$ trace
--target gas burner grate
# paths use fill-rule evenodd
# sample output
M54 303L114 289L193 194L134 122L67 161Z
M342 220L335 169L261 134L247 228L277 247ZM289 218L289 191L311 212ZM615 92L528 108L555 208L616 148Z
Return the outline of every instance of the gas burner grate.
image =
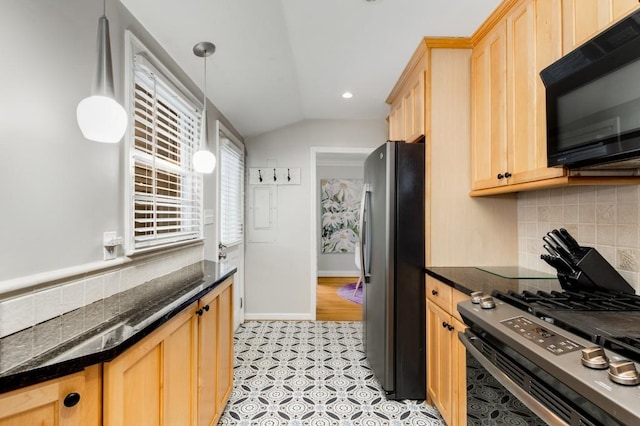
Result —
M640 311L640 296L633 294L625 293L591 292L579 291L581 292L569 291L560 292L554 291L550 292L538 291L536 292L524 291L520 293L513 291L508 291L506 294L502 292L494 292L493 296L526 311L534 313L542 308L546 311L563 310L602 311Z

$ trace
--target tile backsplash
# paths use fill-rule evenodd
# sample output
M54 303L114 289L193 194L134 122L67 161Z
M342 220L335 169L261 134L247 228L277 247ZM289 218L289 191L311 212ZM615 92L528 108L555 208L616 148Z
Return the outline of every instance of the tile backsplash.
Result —
M200 261L203 259L203 246L194 246L180 250L176 250L167 255L162 255L140 262L132 262L120 268L75 279L46 288L28 292L22 295L4 300L0 299L0 338L7 336L40 323L59 317L64 314L98 301L106 299L115 294L124 292L146 282Z
M555 270L540 259L540 254L546 253L543 244L542 237L552 229L565 228L573 235L580 245L594 247L636 290L640 295L640 267L638 263L640 258L640 238L639 185L625 185L623 186L581 186L519 193L517 201L518 211L518 245L520 266L540 271L555 273Z

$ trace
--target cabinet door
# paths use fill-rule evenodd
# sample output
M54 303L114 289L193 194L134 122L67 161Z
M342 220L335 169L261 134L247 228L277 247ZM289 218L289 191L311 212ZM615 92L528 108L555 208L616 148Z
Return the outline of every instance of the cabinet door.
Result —
M506 15L507 61L507 91L508 95L507 108L508 171L511 176L507 179L509 184L521 183L561 176L565 173L563 168L548 168L546 154L546 130L544 86L539 76L539 71L544 67L560 57L561 32L559 19L560 9L560 0L525 0Z
M155 426L160 425L193 424L192 416L195 411L195 377L197 357L197 324L194 305L179 314L166 324L112 361L104 364L104 424L108 426L143 425Z
M404 128L403 107L403 103L401 98L397 103L392 105L389 117L389 140L404 140Z
M214 426L223 411L232 389L233 359L233 313L232 280L228 280L202 299L199 305L203 312L199 319L199 346L198 389L199 399L198 408L198 426Z
M218 305L217 295L211 294L200 300L200 308L209 307L199 318L199 352L198 375L198 426L208 426L212 425L219 415L216 394L216 381L217 375L218 353L217 349L218 333L217 327L218 319Z
M472 137L471 145L472 189L481 189L499 186L508 184L506 179L497 177L507 172L506 117L506 23L502 21L474 47L471 60L472 73L471 92L471 115Z
M639 6L637 0L562 0L563 6L562 12L563 20L563 53L566 54L594 36L611 24L619 20L634 10Z
M458 421L454 420L453 424L464 426L467 424L466 369L466 350L464 346L460 341L458 337L458 333L462 333L466 329L465 325L453 317L450 324L455 328L451 336L452 340L452 355L451 359L452 365L452 374L451 378L454 383L453 387L454 391L452 397L452 417Z
M221 414L229 398L232 389L233 381L233 295L232 297L233 286L229 285L218 297L218 306L217 351L218 355L217 382L217 388L216 393L218 410Z
M403 100L405 126L404 139L408 142L414 142L424 134L424 113L425 99L424 101L425 81L424 72L420 71L415 80L411 81Z
M83 398L92 399L84 394L85 382L83 373L77 373L72 375L49 381L0 395L0 426L30 426L34 425L47 426L82 426ZM74 406L66 407L63 402L66 396L72 393L79 393L80 401Z
M427 339L428 345L427 364L427 392L431 400L438 409L443 418L447 424L452 424L452 391L454 384L451 374L451 333L446 326L450 321L450 315L431 301L427 301Z

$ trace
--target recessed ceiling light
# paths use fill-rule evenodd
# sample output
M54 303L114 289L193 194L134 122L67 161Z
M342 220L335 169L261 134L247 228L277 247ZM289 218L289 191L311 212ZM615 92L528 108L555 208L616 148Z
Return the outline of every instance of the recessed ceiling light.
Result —
M353 94L352 93L347 91L342 94L342 97L345 99L349 99L353 97Z

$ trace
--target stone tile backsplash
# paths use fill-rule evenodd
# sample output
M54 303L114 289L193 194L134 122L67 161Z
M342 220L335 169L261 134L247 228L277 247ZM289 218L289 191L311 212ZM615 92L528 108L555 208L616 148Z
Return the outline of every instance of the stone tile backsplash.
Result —
M133 262L119 269L100 273L31 292L10 299L0 300L0 338L7 336L41 323L60 317L64 314L75 310L81 307L107 299L111 296L121 293L156 278L203 260L203 251L202 246L196 246L177 251L173 251L167 255L155 257L149 260L137 263ZM93 308L101 307L106 312L94 313L101 317L109 313L110 306L103 307L98 303ZM84 316L80 319L85 322L92 322L92 316ZM64 316L64 322L74 321L74 316ZM63 341L70 336L59 336ZM74 330L78 328L76 324L71 324Z
M639 263L640 249L640 185L626 185L624 186L592 186L572 187L519 193L517 202L518 208L518 232L519 264L524 267L555 274L555 270L540 259L540 254L546 253L543 244L542 237L552 229L566 228L581 245L595 248L640 294L640 267Z

